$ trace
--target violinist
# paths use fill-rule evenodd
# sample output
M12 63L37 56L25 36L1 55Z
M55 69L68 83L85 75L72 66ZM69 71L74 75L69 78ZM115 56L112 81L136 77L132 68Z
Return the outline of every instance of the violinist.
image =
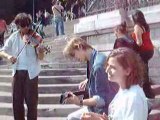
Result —
M27 120L37 120L37 114L38 94L38 76L40 72L40 65L39 60L42 60L44 55L43 56L44 50L42 44L42 38L36 33L32 30L30 29L30 25L32 21L30 16L28 14L24 13L20 13L15 17L15 21L14 19L16 25L19 30L14 32L7 40L4 45L2 49L0 54L5 57L12 63L13 73L12 72L13 80L13 90L12 94L13 100L13 106L14 120L25 120L24 105L24 100L25 102L28 110L27 111Z

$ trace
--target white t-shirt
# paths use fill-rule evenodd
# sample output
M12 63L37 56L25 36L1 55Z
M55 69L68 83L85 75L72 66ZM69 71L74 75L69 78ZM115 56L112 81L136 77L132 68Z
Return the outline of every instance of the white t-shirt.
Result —
M147 100L142 89L139 85L134 85L127 89L120 89L113 100L112 101L109 106L109 109L108 114L109 120L147 120L148 114L148 109Z

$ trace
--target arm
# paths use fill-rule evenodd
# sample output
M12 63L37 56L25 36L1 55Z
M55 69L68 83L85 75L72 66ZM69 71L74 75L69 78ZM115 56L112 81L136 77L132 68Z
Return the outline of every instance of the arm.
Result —
M136 42L138 46L141 46L143 42L142 39L142 37L143 31L141 27L137 25L134 26L134 31L136 39Z
M106 88L104 88L104 84L107 84L106 79L107 81L107 74L105 72L104 68L101 66L96 66L98 67L94 68L93 75L94 79L93 77L93 82L95 82L95 86L93 86L94 88L92 89L95 89L95 94L92 98L86 99L83 100L83 104L87 106L95 106L100 107L105 106L106 102L108 103L106 99L106 92L105 94Z
M17 60L16 57L15 57L10 54L9 55L9 51L11 51L12 44L12 40L10 40L14 37L12 36L10 36L6 41L4 46L3 47L0 52L0 56L7 58L13 65ZM7 53L7 51L8 51L8 52Z
M39 60L43 60L44 56L44 49L43 45L39 45L36 49L38 58Z
M52 11L54 15L54 6L52 6Z
M84 113L81 118L81 120L108 120L107 117L107 116L104 112L103 115L95 113L89 112L91 113Z
M80 100L81 101L78 97L71 92L68 93L72 96L68 98L65 100L65 103L74 104L80 106L81 106ZM82 104L86 106L96 106L96 100L93 98L88 98L90 99L86 99L82 100Z
M85 90L87 83L88 79L87 79L83 81L79 84L79 90Z
M7 58L13 65L17 60L15 57L10 55L4 51L1 51L0 54L0 56Z
M95 82L96 86L95 84L96 91L96 95L91 98L87 99L84 99L83 101L83 105L88 106L104 106L105 104L105 97L104 97L106 93L105 93L102 91L106 88L101 87L104 86L101 84L105 84L100 80L105 78L103 78L102 70L104 74L106 75L105 71L103 71L103 69L97 69L94 74L96 81L95 79L96 83ZM73 104L80 105L80 101L78 97L74 95L73 96L67 99L67 103L71 103Z
M5 21L4 20L5 30L8 34L8 32L7 25Z
M95 82L95 95L92 97L95 98L97 104L96 105L96 106L101 107L107 105L105 104L109 104L110 100L109 93L106 93L107 91L110 92L106 89L108 89L107 86L108 82L107 84L107 75L104 68L101 66L100 66L96 68L94 72Z

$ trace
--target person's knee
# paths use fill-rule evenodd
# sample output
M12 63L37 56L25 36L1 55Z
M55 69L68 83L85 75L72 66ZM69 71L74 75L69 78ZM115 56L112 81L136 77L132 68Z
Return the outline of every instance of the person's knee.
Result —
M67 120L72 120L72 115L70 113L67 117Z
M72 113L67 116L67 120L76 120L76 119Z

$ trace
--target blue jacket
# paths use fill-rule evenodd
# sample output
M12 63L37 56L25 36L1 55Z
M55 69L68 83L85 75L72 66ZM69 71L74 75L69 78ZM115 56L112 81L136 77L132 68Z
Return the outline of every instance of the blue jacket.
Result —
M104 111L107 115L108 113L108 108L109 104L112 100L117 92L118 88L118 85L115 83L108 81L108 77L105 71L104 65L106 60L106 56L104 54L97 52L94 48L89 61L88 60L89 65L88 68L90 72L89 76L88 87L89 98L93 98L92 97L96 98L97 105L93 107L88 107L90 111L98 113L103 113Z

